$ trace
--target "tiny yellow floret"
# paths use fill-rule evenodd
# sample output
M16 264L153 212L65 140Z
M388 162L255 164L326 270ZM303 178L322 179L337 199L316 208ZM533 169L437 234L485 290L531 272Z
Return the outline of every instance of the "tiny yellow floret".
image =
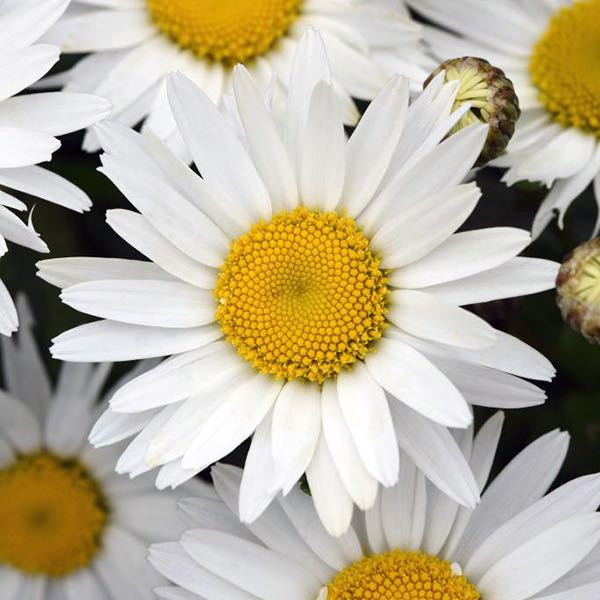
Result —
M532 80L539 91L540 100L557 122L563 125L575 127L600 137L600 0L581 0L559 10L552 18L547 29L536 44L531 58L529 67Z
M218 304L216 317L226 337L244 359L261 372L286 380L298 379L320 383L365 357L375 340L381 337L385 324L386 277L380 266L380 261L370 250L368 241L353 219L330 212L310 211L304 207L293 211L281 213L267 223L261 222L235 241L221 270L216 289Z
M278 40L283 37L300 13L301 0L147 0L147 5L151 18L158 28L181 48L192 51L197 57L223 63L228 66L246 62L263 54L273 47Z
M22 456L0 472L0 562L24 573L50 577L62 577L88 566L100 548L102 535L108 518L107 506L98 486L82 465L76 461L62 459L45 452Z
M455 573L450 563L433 556L429 556L423 553L398 550L393 550L386 553L366 557L341 571L327 586L327 600L480 600L481 596L475 587L462 575Z

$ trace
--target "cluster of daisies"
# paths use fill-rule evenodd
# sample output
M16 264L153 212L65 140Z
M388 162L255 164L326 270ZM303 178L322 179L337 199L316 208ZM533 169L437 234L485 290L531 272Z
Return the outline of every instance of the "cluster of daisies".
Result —
M542 404L546 393L531 381L550 381L555 369L539 352L464 307L554 289L560 265L547 260L519 256L558 212L560 222L570 203L592 182L600 199L600 0L356 0L2 0L0 18L0 252L8 252L5 240L48 253L33 224L32 214L12 190L83 212L92 206L84 192L42 166L60 146L55 136L85 128L84 149L101 152L101 169L133 206L107 211L107 225L146 260L67 256L38 262L40 279L59 288L63 303L96 319L55 337L50 353L65 363L52 383L33 333L36 318L23 295L14 303L5 285L0 285L0 326L4 390L0 392L0 599L9 600L590 600L600 594L600 474L581 477L549 491L568 452L569 434L555 430L534 441L489 481L504 419L501 409L475 432L475 406L517 410ZM481 195L473 174L491 159L509 185L522 180L541 182L550 188L530 232L508 227L463 230ZM558 276L568 305L591 339L600 339L600 251L595 243ZM244 470L218 462L250 439ZM48 73L62 52L85 54L70 70ZM137 361L120 380L110 376L115 361ZM211 484L196 476L213 464ZM596 320L581 306L595 303ZM355 100L370 101L362 115Z

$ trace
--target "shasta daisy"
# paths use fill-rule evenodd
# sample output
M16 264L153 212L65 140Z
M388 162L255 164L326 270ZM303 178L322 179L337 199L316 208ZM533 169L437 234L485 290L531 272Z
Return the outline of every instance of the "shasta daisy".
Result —
M399 479L399 444L435 484L460 503L473 506L480 498L472 475L448 429L466 427L472 422L471 405L526 407L544 402L544 392L516 376L545 380L553 377L552 365L527 345L495 329L461 305L535 292L552 287L559 266L546 260L515 257L530 242L528 233L506 227L454 233L474 208L481 193L474 183L462 183L482 148L488 128L476 124L442 141L465 111L451 112L457 87L438 77L409 108L407 81L393 78L371 105L351 138L347 141L321 38L311 31L303 38L293 73L286 114L273 118L249 72L238 66L233 79L239 116L227 120L192 81L176 73L168 79L171 106L202 179L153 138L107 122L97 128L104 150L102 169L140 212L112 209L107 216L110 227L151 261L90 258L54 259L40 262L40 277L63 288L61 296L66 305L104 319L75 329L54 339L53 356L70 361L123 360L172 355L168 360L120 389L92 432L91 441L99 446L137 434L116 469L135 474L161 466L157 482L160 488L179 484L224 456L253 434L241 499L243 520L254 520L280 491L287 493L304 472L340 475L347 495L363 509L373 505L379 483L389 487ZM348 513L327 527L339 535L349 523Z

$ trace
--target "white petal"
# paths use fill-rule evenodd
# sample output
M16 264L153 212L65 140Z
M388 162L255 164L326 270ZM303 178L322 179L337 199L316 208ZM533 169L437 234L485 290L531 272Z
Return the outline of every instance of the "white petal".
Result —
M562 521L573 516L594 512L600 504L600 478L597 474L573 480L555 490L528 508L500 527L487 538L475 552L465 567L465 571L470 578L478 578L502 559L521 545Z
M141 215L132 211L120 209L107 210L107 223L119 236L167 272L190 284L207 289L215 288L217 273L213 269L194 260L179 249L163 236Z
M59 19L69 4L69 0L23 0L19 2L13 2L11 7L3 7L2 21L3 26L0 32L0 47L3 52L27 47L39 39L44 32Z
M43 241L32 227L27 225L9 210L3 206L0 206L0 237L24 247L29 248L38 252L49 252L47 245Z
M44 37L44 41L61 47L65 52L74 53L82 53L111 50L133 46L140 43L156 34L156 29L148 18L145 10L103 10L91 11L84 14L64 18L48 31Z
M420 353L409 346L397 340L385 338L379 341L376 350L365 357L365 363L376 381L389 393L397 399L426 417L444 425L452 427L466 427L471 423L472 417L468 406L461 394L447 377Z
M390 180L358 219L368 234L372 234L388 220L390 214L401 214L411 207L419 206L422 200L436 195L444 190L448 191L462 182L472 167L481 151L487 135L488 127L481 125L474 125L464 129L453 135L426 154L415 164L407 169L403 169L394 174ZM444 206L444 202L440 200L437 210Z
M274 480L275 466L271 450L272 428L272 411L263 419L256 429L247 455L240 489L239 510L239 517L243 523L252 523L260 516L275 497L279 491L275 489Z
M425 478L412 461L403 455L400 462L400 475L398 484L391 488L383 489L381 493L381 509L383 530L389 548L401 548L405 550L416 551L420 550L426 523L426 491Z
M341 409L360 456L370 474L385 486L395 485L398 477L399 454L388 403L383 390L373 378L364 364L357 361L350 371L342 371L338 377L337 392Z
M220 267L227 252L229 241L223 232L199 210L161 177L146 174L141 179L132 168L128 168L127 161L104 154L102 158L103 166L101 170L110 178L130 201L148 220L153 226L176 246L191 257L210 266Z
M251 214L254 220L269 219L271 215L271 205L266 189L245 149L216 107L200 89L183 75L177 73L168 75L168 92L170 104L182 135L203 178L222 189L231 197L239 203L242 210Z
M3 126L0 127L0 168L11 168L28 166L51 160L52 153L60 147L60 142L50 135L29 130Z
M515 257L501 266L461 279L427 287L422 290L441 300L462 306L470 304L485 302L537 293L554 287L560 265L553 261L542 259L523 257Z
M280 382L261 373L257 373L244 381L229 395L204 423L197 433L193 442L184 455L182 465L184 469L203 469L230 453L253 433L258 425L265 417L276 400L283 384Z
M318 557L332 568L337 571L358 560L362 557L362 550L357 536L352 528L338 538L332 537L325 529L316 511L312 498L296 486L287 496L279 498L280 503L289 519L299 534Z
M8 291L4 283L0 279L0 333L4 335L10 335L18 328L18 317L16 309Z
M480 190L474 183L457 186L431 195L421 199L416 198L412 204L406 207L393 208L388 211L371 241L371 247L382 255L382 268L398 268L423 258L446 240L463 223L473 210L481 194Z
M40 425L32 412L25 404L6 393L0 390L0 429L8 441L18 450L22 453L30 452L40 446L42 437Z
M388 167L403 130L408 107L409 93L408 81L400 77L394 77L371 103L356 128L346 146L346 174L340 208L347 210L352 217L358 215L371 199L379 186Z
M76 94L61 92L51 92L47 93L33 94L11 98L0 104L0 124L31 129L54 136L66 134L86 127L108 116L111 109L111 103L103 98L86 94Z
M111 400L111 406L119 412L136 412L179 401L205 390L210 390L222 385L245 365L228 345L221 342L217 342L196 350L168 359L153 369L136 378L118 390Z
M194 530L184 534L181 544L191 557L204 567L243 590L266 600L305 600L316 595L320 586L319 581L301 565L270 550L242 539L220 532L205 530Z
M510 554L498 562L486 572L478 582L477 587L485 597L491 600L500 600L507 597L516 600L525 600L542 590L565 574L581 561L600 542L600 515L592 513L573 517L563 521L524 543Z
M394 419L394 425L399 445L410 457L429 480L442 491L460 504L471 507L475 506L479 500L479 492L472 473L458 445L446 427L441 426L426 419L400 403L395 402L390 405Z
M314 89L319 81L331 82L331 74L327 54L321 37L314 29L310 28L303 33L294 56L294 61L289 80L289 93L287 103L287 118L285 134L285 139L293 162L298 168L302 151L307 114Z
M292 527L281 505L275 502L268 507L261 517L247 526L245 538L251 532L251 541L260 541L270 549L296 561L304 566L309 570L320 580L329 580L334 574L330 568L311 550L294 527ZM239 493L242 476L242 469L230 465L218 464L211 470L215 488L237 521L238 515Z
M338 473L323 433L321 433L318 445L312 460L306 471L307 478L313 500L318 514L329 534L335 537L339 537L348 530L351 523L353 511L353 502L344 485Z
M559 471L565 458L569 442L569 435L554 431L539 438L527 447L514 459L503 470L488 487L482 497L482 501L473 513L453 558L464 565L479 546L494 530L543 496Z
M322 422L323 432L338 473L343 482L345 487L357 505L363 510L370 508L375 501L378 489L377 481L367 470L358 452L341 410L337 394L336 384L332 381L327 381L323 384L322 393Z
M280 137L274 121L266 108L264 99L256 84L243 66L239 65L234 69L233 83L236 95L236 101L242 123L248 139L249 150L257 170L268 189L274 212L293 209L297 205L298 195L297 186L293 169L285 147Z
M254 596L212 573L192 559L179 543L161 543L150 546L148 559L157 571L172 581L185 589L194 592L192 599L203 598L210 600L256 600ZM175 597L181 600L189 597L185 596L183 598Z
M529 233L522 230L505 227L498 227L454 234L423 258L394 272L390 281L393 286L404 288L420 288L466 277L501 265L521 252L530 242Z
M102 280L125 280L129 279L146 280L173 280L173 278L153 263L135 260L92 257L69 257L43 260L37 263L38 270L38 276L52 285L61 288L68 288L81 283Z
M59 49L53 46L43 44L34 46L15 52L0 54L0 77L2 82L0 86L0 100L4 100L28 87L39 79L59 60ZM3 29L8 26L3 17Z
M397 290L390 293L389 299L390 305L387 317L396 326L412 335L441 343L464 348L478 349L492 346L496 340L496 334L492 327L480 318L473 314L421 291L409 290Z
M63 290L60 296L64 303L78 310L95 316L133 324L163 327L184 328L202 326L214 322L215 302L211 293L181 282L152 280L121 280L91 281L77 284Z
M88 211L92 204L89 198L84 192L64 178L46 169L36 166L30 166L11 169L0 169L0 184L43 199L58 205L67 207L78 212Z
M82 325L65 332L54 339L51 351L54 357L63 360L79 362L122 361L176 354L202 347L211 342L219 339L222 335L217 325L209 325L196 328L174 329L141 326L103 320Z
M321 418L321 402L320 391L317 385L312 383L305 384L295 381L289 381L282 389L274 408L272 427L272 452L275 468L275 486L287 494L305 471L314 454L320 434Z
M344 184L345 168L345 136L339 104L331 85L322 81L317 84L312 95L307 116L304 145L301 157L299 186L303 205L311 209L317 209L328 211L335 209L341 197Z

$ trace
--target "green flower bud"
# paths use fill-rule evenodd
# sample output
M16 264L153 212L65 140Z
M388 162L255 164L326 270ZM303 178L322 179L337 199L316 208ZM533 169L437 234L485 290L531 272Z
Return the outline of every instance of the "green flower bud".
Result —
M558 294L557 303L564 319L573 329L580 333L591 343L600 344L600 237L580 245L567 256L561 267L557 280L557 290Z
M502 71L483 59L474 57L463 57L446 61L436 68L425 82L425 88L435 76L445 70L445 81L459 81L460 85L453 109L455 110L468 101L472 106L450 133L451 134L477 121L489 124L489 133L484 147L475 165L481 167L504 153L515 131L515 125L521 113L518 99L512 83Z

